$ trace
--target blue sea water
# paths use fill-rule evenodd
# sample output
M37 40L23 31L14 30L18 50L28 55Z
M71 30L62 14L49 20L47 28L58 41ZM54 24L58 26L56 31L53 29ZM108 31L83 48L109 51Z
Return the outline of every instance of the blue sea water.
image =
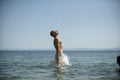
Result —
M65 51L65 53L69 56L72 66L67 66L67 67L63 69L55 67L55 52L53 51L0 51L0 80L120 80L120 72L118 71L119 67L116 62L116 58L120 53L119 51Z

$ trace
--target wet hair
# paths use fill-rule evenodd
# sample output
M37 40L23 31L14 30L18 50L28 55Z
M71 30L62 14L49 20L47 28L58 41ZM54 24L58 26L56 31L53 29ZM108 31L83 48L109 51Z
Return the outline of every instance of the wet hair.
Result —
M55 37L60 33L56 30L52 30L50 33L50 35L53 37Z
M50 34L52 37L56 37L56 35L54 35L54 31L52 30L50 33Z

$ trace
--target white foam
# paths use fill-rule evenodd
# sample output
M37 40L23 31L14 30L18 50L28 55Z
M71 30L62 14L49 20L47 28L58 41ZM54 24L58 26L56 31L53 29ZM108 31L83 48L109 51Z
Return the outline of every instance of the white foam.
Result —
M63 53L62 54L62 60L65 66L66 65L71 65L70 61L67 55Z

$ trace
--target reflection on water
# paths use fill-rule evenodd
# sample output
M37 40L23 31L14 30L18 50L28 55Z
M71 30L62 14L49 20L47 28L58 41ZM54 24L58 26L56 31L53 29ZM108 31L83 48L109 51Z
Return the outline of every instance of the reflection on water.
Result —
M64 78L65 74L64 69L56 67L54 71L55 76L57 80L64 80Z
M64 80L64 74L62 73L62 69L58 68L57 70L56 68L56 74L57 80Z

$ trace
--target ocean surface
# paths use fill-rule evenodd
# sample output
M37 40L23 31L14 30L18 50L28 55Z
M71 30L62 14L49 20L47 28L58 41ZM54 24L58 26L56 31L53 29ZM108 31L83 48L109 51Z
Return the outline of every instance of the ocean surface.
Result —
M71 66L67 66L64 68L57 68L55 62L55 52L53 51L0 51L0 80L120 80L120 73L118 64L116 62L116 58L120 53L119 51L65 51L64 53L68 55L70 59L71 64L72 64Z

